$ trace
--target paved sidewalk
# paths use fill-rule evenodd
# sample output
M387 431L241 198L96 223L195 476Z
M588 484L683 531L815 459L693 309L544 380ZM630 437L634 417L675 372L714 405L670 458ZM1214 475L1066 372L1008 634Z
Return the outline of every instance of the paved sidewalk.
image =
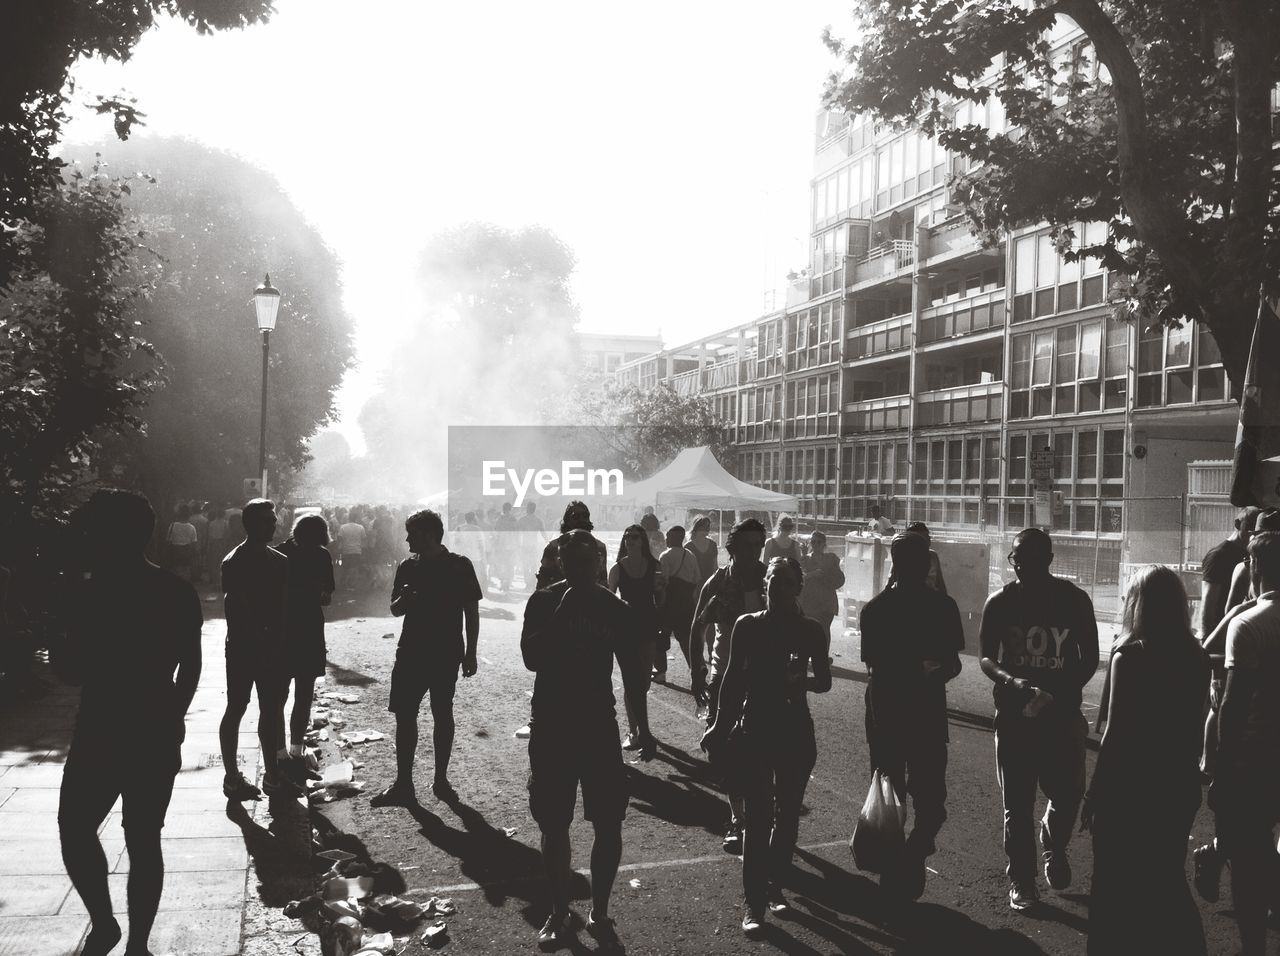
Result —
M9 701L0 710L0 852L5 880L0 881L0 956L76 954L90 922L63 868L57 828L59 789L78 699L78 690L57 683L48 694ZM166 877L159 915L151 936L152 951L179 956L229 956L240 952L249 862L243 830L227 817L227 802L221 792L222 771L217 732L225 700L224 621L205 623L202 642L204 663L199 688L188 717L182 769L178 776L163 835ZM117 804L100 831L111 870L110 885L113 903L127 934L125 886L129 864ZM257 768L256 709L252 705L241 728L240 755L246 775L253 779Z

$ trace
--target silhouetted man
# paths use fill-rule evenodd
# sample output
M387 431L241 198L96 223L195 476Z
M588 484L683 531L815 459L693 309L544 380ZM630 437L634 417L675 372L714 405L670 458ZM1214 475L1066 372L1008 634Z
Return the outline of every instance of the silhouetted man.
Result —
M418 716L423 698L430 694L435 762L433 792L437 798L451 803L459 799L447 776L455 732L453 705L459 669L467 679L476 673L481 591L471 560L448 550L442 543L444 531L441 515L428 509L413 514L404 522L411 556L399 564L392 589L391 612L404 619L391 680L389 711L395 715L397 776L392 785L371 799L371 806L415 805L413 766L418 739Z
M1072 877L1067 848L1085 788L1085 740L1089 729L1081 711L1082 689L1096 673L1099 658L1097 626L1089 595L1068 581L1051 575L1052 543L1047 532L1033 527L1016 535L1008 559L1018 578L988 598L980 628L981 670L994 682L996 760L1004 807L1004 846L1008 861L1010 908L1019 911L1030 909L1039 899L1035 873L1034 812L1037 784L1049 801L1039 828L1046 880L1055 891L1069 887Z
M577 530L592 532L594 528L588 506L584 502L575 500L567 505L559 527L560 535L548 543L543 550L540 565L537 574L537 588L545 588L564 579L565 575L560 556L560 548L570 531ZM593 537L597 558L596 582L602 585L607 583L608 567L609 563L607 549L603 542Z
M259 789L240 772L236 762L240 724L256 686L259 709L258 734L264 762L263 790L270 796L297 796L300 792L280 771L280 761L287 758L284 712L289 678L285 662L289 558L269 547L278 523L272 501L256 498L244 506L242 517L246 538L229 553L222 563L221 580L227 626L226 644L227 705L219 731L224 770L223 793L234 802L259 798Z
M588 531L570 530L559 538L558 556L565 579L533 594L526 605L521 643L525 666L536 673L529 744L530 774L528 785L531 812L542 833L541 847L549 879L552 908L537 938L541 945L558 945L562 940L568 915L572 855L569 832L580 785L584 816L595 828L590 867L592 906L586 930L604 944L617 942L607 908L622 852L621 827L629 800L612 683L613 661L617 658L625 686L638 685L640 658L626 648L628 621L626 604L597 582L598 542Z
M147 561L142 553L154 530L155 514L145 497L124 491L97 491L75 518L83 537L89 572L71 587L67 641L54 662L63 679L83 685L76 725L63 776L58 818L64 865L93 922L82 951L85 956L106 956L121 938L108 890L108 864L97 833L118 797L122 800L122 821L129 858L128 894L129 933L126 954L148 954L148 939L158 908L164 880L161 834L181 756L185 717L197 687L201 666L201 608L191 584Z

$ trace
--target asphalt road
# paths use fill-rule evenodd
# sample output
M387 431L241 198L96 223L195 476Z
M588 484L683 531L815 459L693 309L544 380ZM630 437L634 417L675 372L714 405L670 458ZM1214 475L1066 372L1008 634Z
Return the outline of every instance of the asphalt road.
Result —
M856 872L847 843L870 779L862 728L864 679L853 635L837 635L833 641L835 682L830 694L811 697L820 754L807 795L794 871L786 888L794 908L790 919L772 921L762 942L742 938L740 862L720 849L727 811L698 748L700 733L682 660L671 661L671 686L655 685L650 698L651 722L661 745L656 761L628 766L633 796L624 830L624 856L613 899L619 933L629 953L912 953L1072 954L1085 952L1091 855L1087 834L1076 836L1071 854L1076 883L1062 894L1041 885L1045 903L1031 915L1009 911L1000 832L1001 813L991 732L983 725L990 712L989 690L970 657L953 693L946 821L921 902L896 910L881 896L875 878ZM450 896L460 909L450 925L451 946L471 954L533 951L533 933L546 914L536 826L526 810L527 746L514 732L527 722L532 678L522 665L518 645L524 594L498 595L483 603L479 675L459 683L456 707L458 733L450 775L465 804L451 809L431 798L431 720L424 704L416 774L422 808L371 809L367 798L393 777L392 721L385 707L399 621L381 615L384 603L336 605L329 627L330 690L360 695L357 703L337 704L349 730L381 730L389 739L342 750L358 762L357 778L366 782L367 794L323 805L312 816L327 841L384 866L384 886L417 898ZM1225 878L1222 903L1200 904L1211 953L1235 953L1238 947ZM574 826L575 866L587 867L591 828L579 820ZM1202 809L1189 845L1198 845L1211 835L1210 816ZM584 918L588 908L586 881L580 880L574 909ZM581 931L570 951L592 952L596 943ZM326 755L339 756L331 742Z

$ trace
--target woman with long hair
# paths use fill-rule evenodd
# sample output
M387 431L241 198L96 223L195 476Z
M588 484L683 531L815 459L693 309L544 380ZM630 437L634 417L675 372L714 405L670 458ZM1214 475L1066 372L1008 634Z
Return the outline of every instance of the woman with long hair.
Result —
M801 606L807 616L817 621L823 628L829 648L831 626L839 610L838 590L844 586L845 579L838 556L826 551L826 535L820 531L815 531L810 538L810 553L801 560L805 578L805 586L801 596Z
M763 560L767 564L775 557L790 558L800 562L803 556L801 544L799 540L793 537L796 528L794 519L788 515L782 515L777 522L774 533L766 542L763 554Z
M696 557L699 573L699 589L717 570L719 565L718 556L718 546L715 540L709 537L712 525L711 519L705 515L696 515L690 526L690 538L684 547Z
M651 679L654 653L659 631L658 610L664 587L664 578L658 562L651 552L647 532L639 525L631 525L624 530L617 562L609 571L608 586L624 600L630 609L631 627L631 652L638 656L640 663L637 671L645 675L641 686L637 686L631 694L623 693L629 728L622 749L641 752L642 759L650 759L654 754L656 745L650 732L647 710L647 694Z
M305 771L317 769L304 762L304 737L310 725L315 682L326 670L325 622L323 608L329 604L335 587L332 557L327 547L329 540L328 524L321 515L312 513L299 517L293 526L291 537L276 549L289 558L286 667L285 680L293 682L294 700L289 720L290 758L295 777L305 779ZM287 697L288 687L286 683L280 690Z
M803 570L796 560L776 556L766 567L766 610L739 617L734 627L727 666L721 684L715 722L704 736L703 745L714 762L726 746L741 748L745 757L739 765L739 782L745 798L745 831L743 843L744 932L754 936L762 931L766 908L777 915L789 911L779 883L789 866L798 836L799 818L805 790L816 759L816 740L807 700L808 692L824 693L831 689L831 673L819 624L802 614L799 602L803 584Z
M1164 566L1149 566L1135 572L1127 587L1120 634L1110 660L1104 735L1081 816L1082 827L1092 831L1094 855L1088 951L1093 956L1144 951L1172 954L1203 954L1207 950L1201 920L1185 876L1188 836L1202 797L1199 770L1203 706L1209 675L1206 657L1192 630L1186 592L1177 573Z

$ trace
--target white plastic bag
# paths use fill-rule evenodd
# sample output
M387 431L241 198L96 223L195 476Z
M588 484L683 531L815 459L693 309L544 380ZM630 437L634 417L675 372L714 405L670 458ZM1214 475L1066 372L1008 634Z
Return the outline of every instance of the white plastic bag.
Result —
M870 789L849 843L856 865L860 870L882 874L897 861L905 848L905 834L906 808L898 796L888 775L877 769L874 774Z

